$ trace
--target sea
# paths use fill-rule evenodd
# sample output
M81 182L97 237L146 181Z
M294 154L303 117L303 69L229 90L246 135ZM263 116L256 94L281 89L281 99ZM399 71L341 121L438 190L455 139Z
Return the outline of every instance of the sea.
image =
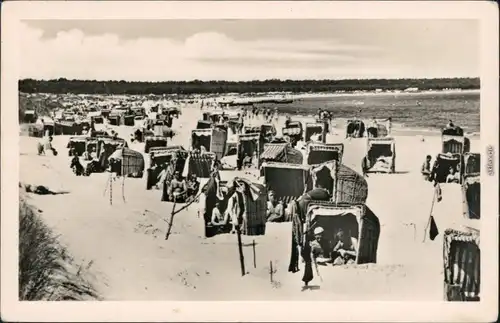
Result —
M349 94L295 99L293 103L283 104L265 104L265 107L277 107L280 114L299 115L313 116L320 108L333 112L335 120L346 121L351 118L356 117L362 120L370 121L374 118L381 119L392 117L394 131L412 134L420 133L425 134L438 134L447 125L450 119L456 125L462 127L466 133L473 135L479 135L480 129L480 91L442 92L436 92L426 93L397 93L365 94Z

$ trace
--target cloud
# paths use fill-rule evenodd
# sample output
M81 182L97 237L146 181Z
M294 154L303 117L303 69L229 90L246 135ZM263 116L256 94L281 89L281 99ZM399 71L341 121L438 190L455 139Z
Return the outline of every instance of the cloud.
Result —
M58 32L55 37L43 38L43 30L23 24L20 30L21 61L20 68L21 78L30 78L49 79L62 77L72 79L161 81L166 80L190 80L194 79L207 80L244 80L278 78L285 79L302 79L396 77L408 76L414 68L403 61L393 63L384 48L344 43L337 40L293 40L287 39L243 40L235 40L220 32L209 31L196 33L183 40L176 40L168 38L144 38L122 39L114 34L96 34L88 35L77 29Z

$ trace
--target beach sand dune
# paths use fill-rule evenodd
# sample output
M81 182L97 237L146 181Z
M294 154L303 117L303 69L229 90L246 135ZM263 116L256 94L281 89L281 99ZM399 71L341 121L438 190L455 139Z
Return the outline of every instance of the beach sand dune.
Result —
M76 259L81 259L82 263L92 261L91 271L95 278L93 283L105 300L426 300L442 300L442 234L445 228L462 219L462 205L459 185L443 184L443 201L435 207L435 217L441 232L435 241L423 240L434 191L431 183L423 181L419 173L421 164L427 154L435 155L440 149L440 137L429 137L423 142L417 137L396 135L396 174L372 174L368 177L369 191L367 204L380 219L381 227L377 264L339 268L320 267L322 280L316 276L311 285L320 287L302 293L301 272L293 274L287 272L291 246L291 223L268 224L265 236L243 237L245 261L247 275L241 277L236 235L227 234L208 239L203 238L203 221L197 214L198 207L194 205L176 215L169 240L164 239L172 204L160 201L160 190L146 190L145 179L125 179L122 196L122 179L113 182L111 206L109 190L105 193L108 174L93 174L89 177L76 177L71 173L66 147L68 136L54 136L54 146L61 153L57 156L36 156L36 138L20 137L20 179L22 183L44 185L51 189L70 191L65 195L43 196L30 195L30 202L42 211L42 217L54 230ZM360 172L360 162L366 151L366 139L346 140L340 127L337 135L329 136L328 142L343 142L345 146L344 164ZM199 105L183 108L181 118L174 120L174 128L178 133L171 143L188 146L190 133L200 116ZM116 130L122 138L129 139L131 129L120 127ZM256 243L256 269L253 264L252 241ZM271 261L275 270L271 284L269 270ZM223 177L230 177L241 172L223 172ZM477 148L478 140L474 138L471 142L472 151ZM133 145L134 149L141 150L141 145Z

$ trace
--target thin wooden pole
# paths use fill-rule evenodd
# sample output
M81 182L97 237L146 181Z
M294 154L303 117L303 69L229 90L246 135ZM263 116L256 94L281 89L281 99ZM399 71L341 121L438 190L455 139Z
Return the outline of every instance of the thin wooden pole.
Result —
M165 240L169 240L168 239L170 235L172 226L173 226L173 220L175 213L176 199L174 199L174 203L172 209L169 222L168 223L168 228L166 233Z
M239 257L240 259L241 272L242 276L244 276L246 272L245 271L244 258L242 244L241 235L241 231L238 224L237 226L236 226L236 227L238 242Z
M109 182L109 176L108 178L105 185L105 189L103 193L103 196L104 198L108 190Z
M124 189L125 175L124 177L122 172L122 194L123 202L126 202L124 193Z
M110 194L110 205L112 205L112 182L113 182L111 177L111 173L109 179L110 190L109 188Z
M254 268L256 268L256 252L255 245L255 241L254 239L252 244L253 250L253 260Z
M270 281L272 284L273 280L273 267L271 259L270 262L270 272L269 270L270 276Z

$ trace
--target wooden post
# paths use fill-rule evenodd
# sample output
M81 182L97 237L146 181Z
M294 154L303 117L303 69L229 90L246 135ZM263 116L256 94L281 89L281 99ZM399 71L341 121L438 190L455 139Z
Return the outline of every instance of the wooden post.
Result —
M243 277L245 275L245 271L244 258L242 245L241 236L241 231L239 227L239 225L236 226L238 242L238 246L240 261L241 271Z
M273 280L273 269L272 262L270 259L270 271L269 269L270 277L270 281L272 284Z
M109 180L110 190L109 188L110 194L110 205L112 205L112 182L113 182L110 174Z
M252 244L253 250L253 263L255 269L256 267L256 252L255 245L255 241L254 239Z
M122 194L123 202L126 202L124 194L124 189L125 175L124 177L122 172L122 178L123 176L122 181Z

